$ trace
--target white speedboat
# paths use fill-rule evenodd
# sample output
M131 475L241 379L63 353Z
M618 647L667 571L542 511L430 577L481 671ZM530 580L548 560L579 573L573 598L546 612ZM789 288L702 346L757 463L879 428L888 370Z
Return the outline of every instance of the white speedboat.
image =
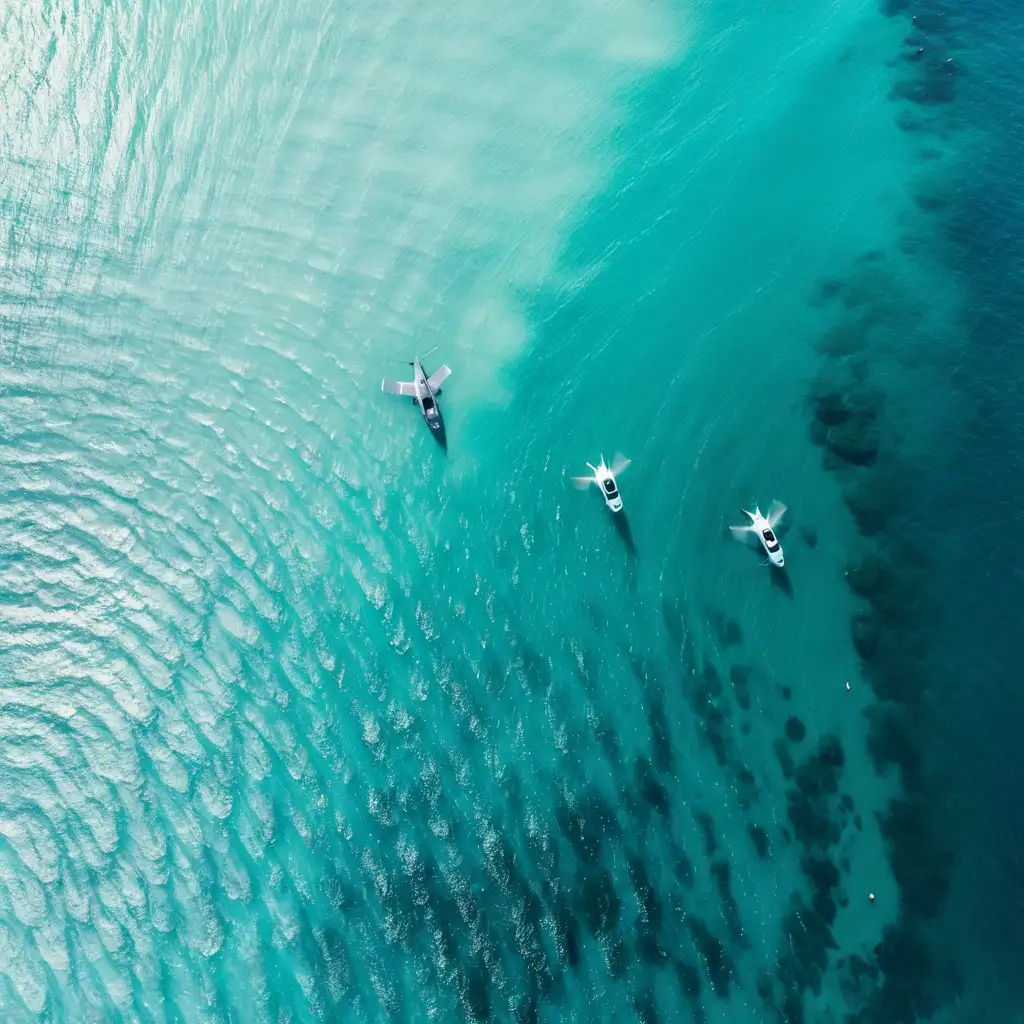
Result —
M609 509L614 512L622 511L623 505L617 485L616 476L620 473L629 465L630 461L617 454L611 467L606 465L602 456L598 466L587 463L593 474L589 476L574 476L570 478L575 487L586 490L591 484L596 484L599 488Z
M767 554L771 564L777 567L784 567L784 554L775 530L776 526L786 511L786 506L777 501L773 501L767 516L762 515L757 505L754 512L742 510L751 520L750 525L730 526L730 530L740 539L745 540L756 538Z

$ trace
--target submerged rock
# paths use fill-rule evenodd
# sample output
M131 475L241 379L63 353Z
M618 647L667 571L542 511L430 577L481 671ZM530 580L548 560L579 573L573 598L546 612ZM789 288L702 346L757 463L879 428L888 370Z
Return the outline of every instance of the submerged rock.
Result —
M807 857L802 863L802 869L815 891L826 893L840 884L840 874L838 869L832 861L826 857Z
M715 835L713 821L710 815L705 812L695 811L694 817L701 831L704 841L705 855L709 858L713 856L717 851L718 845Z
M839 841L841 834L841 828L838 822L832 820L826 809L821 808L816 800L802 791L792 790L787 795L787 813L797 840L807 848L825 847Z
M854 616L851 623L851 630L854 647L862 659L868 660L874 655L879 643L881 628L876 618L872 615L860 613Z
M903 491L903 487L896 478L894 473L881 474L877 470L871 474L869 479L862 478L843 487L842 492L844 502L852 515L860 532L866 537L874 536L882 530L900 507Z
M556 807L556 817L563 833L582 862L594 865L600 860L603 842L619 837L621 831L614 811L597 789L591 786L576 808L561 799Z
M749 667L744 665L732 665L729 670L729 674L730 680L735 687L746 687L749 683L751 671Z
M778 760L784 776L787 780L793 777L795 767L793 759L788 747L781 737L773 742L773 749Z
M686 922L695 946L716 995L723 998L728 997L732 977L735 971L735 965L722 944L710 931L702 920L687 914Z
M828 428L854 422L870 424L878 417L884 404L884 393L865 382L865 372L863 366L844 361L831 363L814 381L810 389L809 398L816 420Z
M673 839L671 843L672 851L672 864L674 877L687 889L692 889L695 883L695 873L693 865L685 851L677 847Z
M943 58L936 53L929 61L922 60L918 66L918 74L897 82L893 89L893 96L921 106L935 106L951 103L955 99L956 91L955 79L960 69L950 57Z
M733 646L741 643L743 638L742 629L739 622L721 613L712 613L711 617L719 639L723 646Z
M945 209L949 204L952 198L949 190L941 184L932 182L920 185L914 196L915 203L922 212L936 212Z
M667 791L658 779L652 768L650 761L642 757L638 757L634 762L633 768L634 782L641 800L662 815L667 816L670 809L669 797Z
M762 860L766 860L770 859L770 840L767 833L761 826L751 823L747 824L747 833L753 844L758 857Z
M827 434L828 428L816 419L812 419L809 424L808 429L808 437L812 444L817 447L825 447L827 443Z
M862 420L852 420L829 428L826 434L826 444L830 452L846 463L857 466L871 466L877 458L880 443L877 429L872 423Z
M833 795L838 791L838 769L819 758L813 757L802 763L795 773L795 781L802 792L812 798Z
M820 742L817 759L821 765L834 769L839 769L845 764L845 755L840 741L834 734L826 734Z
M865 347L867 339L867 332L861 324L849 321L842 324L834 326L824 333L815 344L815 348L823 355L839 358L849 356L860 351Z
M696 1001L700 996L702 984L699 970L694 965L676 960L675 968L680 988L690 1001Z
M711 703L722 695L723 689L721 677L714 665L708 662L703 669L701 685L698 691L699 699Z
M598 936L614 929L621 915L621 900L616 892L612 878L606 869L600 867L585 876L578 890L578 905L588 929L593 935Z
M803 721L794 715L788 718L785 724L785 732L788 739L794 743L799 743L806 737L806 728Z
M817 282L815 289L815 296L812 302L818 304L831 301L840 295L844 287L843 279L831 277L829 278L824 278Z
M822 892L816 892L812 899L812 908L817 915L829 926L834 924L837 913L837 908L835 902L829 894Z
M486 1021L490 1019L491 1009L489 995L489 978L486 965L477 960L469 971L467 982L463 992L463 999L467 1014L472 1021Z
M865 551L858 561L850 564L846 571L846 579L853 592L861 597L869 598L887 584L886 561L873 551Z
M888 765L898 765L903 771L905 783L917 779L921 769L921 757L911 721L902 713L890 705L869 708L867 712L868 728L867 748L875 768L881 775Z
M745 766L740 765L735 776L737 798L741 808L748 809L758 798L758 794L756 778L751 770Z
M653 993L649 991L634 993L630 999L634 1015L641 1024L658 1024L659 1020Z
M882 832L890 847L890 862L898 885L904 910L918 918L931 919L936 917L941 909L949 886L952 859L936 831L933 827L923 804L915 800L893 800L882 824Z

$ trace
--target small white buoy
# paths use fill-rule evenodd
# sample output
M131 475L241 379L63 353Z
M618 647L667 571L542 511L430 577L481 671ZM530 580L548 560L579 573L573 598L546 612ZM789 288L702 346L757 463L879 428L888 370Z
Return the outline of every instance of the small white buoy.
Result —
M847 691L851 691L851 686L848 680L846 682L845 686Z
M869 893L869 900L873 902L875 899L875 897L874 893Z

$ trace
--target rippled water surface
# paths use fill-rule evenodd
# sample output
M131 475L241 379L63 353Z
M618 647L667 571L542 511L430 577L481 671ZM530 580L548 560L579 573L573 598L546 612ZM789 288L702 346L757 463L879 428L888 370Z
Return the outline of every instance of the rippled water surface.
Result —
M14 6L0 15L0 346L0 1005L3 1021L909 1021L966 1012L1013 1020L1012 969L979 965L957 943L973 878L945 816L956 799L935 740L956 744L959 773L991 781L993 769L947 712L965 703L953 672L985 643L983 623L945 654L935 593L959 571L958 599L978 609L970 566L937 563L920 539L941 529L928 502L970 463L976 430L1009 444L1011 417L980 413L997 360L970 374L964 339L1003 293L975 273L989 237L963 207L971 154L989 132L959 73L974 59L981 89L1006 55L952 7L803 0L791 4L483 3L100 4ZM435 445L410 402L380 393L379 381L434 347L425 364L453 368L442 395L449 452ZM772 573L724 529L773 499L785 501L786 572ZM630 457L618 518L566 479L619 450ZM970 848L988 865L1000 836ZM1001 340L1011 319L984 321Z

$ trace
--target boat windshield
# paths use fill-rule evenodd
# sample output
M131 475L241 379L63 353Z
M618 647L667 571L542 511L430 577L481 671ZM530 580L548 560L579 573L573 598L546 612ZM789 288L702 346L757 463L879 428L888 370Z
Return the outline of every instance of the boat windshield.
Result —
M610 478L606 478L603 483L606 491L609 496L614 496L616 492L615 482Z
M764 529L763 532L763 536L766 542L770 544L775 543L776 539L773 533L770 529Z
M435 404L433 398L428 396L424 398L422 403L424 410L429 411L433 409Z

